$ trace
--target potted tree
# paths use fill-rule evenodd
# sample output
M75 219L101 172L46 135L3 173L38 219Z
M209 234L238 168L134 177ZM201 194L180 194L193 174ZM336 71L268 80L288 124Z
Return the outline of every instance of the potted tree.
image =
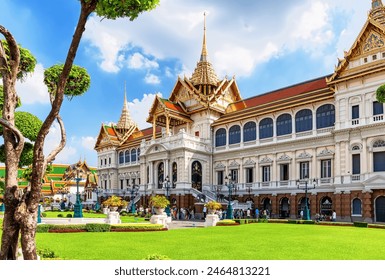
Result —
M158 195L154 196L153 195L150 199L150 205L151 205L155 208L156 214L161 215L162 215L166 206L170 204L169 200L164 196Z
M127 202L120 197L114 195L110 197L102 203L104 207L109 207L112 212L116 212L119 207L123 207L127 206Z
M207 209L209 214L214 214L216 210L218 210L222 208L222 206L219 202L213 201L209 201L209 202L205 204L205 205Z

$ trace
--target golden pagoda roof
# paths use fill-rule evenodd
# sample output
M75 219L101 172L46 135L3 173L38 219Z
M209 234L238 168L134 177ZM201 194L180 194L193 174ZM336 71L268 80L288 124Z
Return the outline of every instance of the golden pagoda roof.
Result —
M126 95L126 91L125 89L124 98L124 102L121 115L116 127L117 130L124 131L129 130L132 126L136 126L135 122L132 120L129 112L127 102Z
M206 42L206 20L204 16L204 29L202 49L200 60L197 64L197 65L194 71L190 80L191 82L194 86L201 85L211 85L216 86L219 82L220 81L217 76L212 65L208 60L208 54Z
M372 8L369 13L369 17L378 22L381 24L384 24L385 22L385 8L381 0L372 0Z

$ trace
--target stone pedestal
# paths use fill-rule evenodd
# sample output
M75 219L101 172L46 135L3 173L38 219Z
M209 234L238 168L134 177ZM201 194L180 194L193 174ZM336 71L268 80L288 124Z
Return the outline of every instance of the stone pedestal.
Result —
M219 220L219 216L216 214L207 214L206 217L204 225L205 227L212 226L216 226L216 225Z
M110 209L106 207L104 208L103 209L103 214L108 214L109 210Z
M169 217L165 214L161 214L163 215L152 215L150 219L150 223L155 224L160 224L164 226L162 227L168 228L168 223L171 223L171 217Z
M106 223L111 224L119 224L121 223L120 216L119 212L112 211L110 212L109 212L106 219Z

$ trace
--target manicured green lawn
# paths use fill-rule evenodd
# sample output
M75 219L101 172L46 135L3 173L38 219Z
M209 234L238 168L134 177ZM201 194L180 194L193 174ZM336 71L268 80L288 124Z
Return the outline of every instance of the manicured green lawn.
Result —
M165 255L174 260L204 260L208 259L217 260L332 260L340 259L361 260L385 259L385 229L308 225L278 224L260 223L231 227L218 227L182 229L157 232L132 232L84 233L38 233L36 238L38 247L53 250L61 259L82 260L140 260L151 254Z
M144 222L144 218L139 217L127 216L120 216L122 223L142 222ZM64 218L68 214L74 215L74 212L72 211L64 212L52 211L54 212L49 211L45 211L46 215L47 215L46 218L58 218L58 214L62 214ZM86 218L106 218L106 214L100 213L91 213L83 212L83 217Z

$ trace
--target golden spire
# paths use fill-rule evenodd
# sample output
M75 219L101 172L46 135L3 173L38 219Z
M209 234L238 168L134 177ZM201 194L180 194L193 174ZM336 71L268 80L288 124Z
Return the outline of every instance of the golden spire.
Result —
M372 0L372 8L369 13L369 18L370 18L374 20L383 25L385 25L385 8L381 0Z
M204 29L203 40L202 51L200 61L205 61L205 62L207 61L208 51L207 53L206 38L206 13L204 13Z
M117 124L117 129L122 131L120 132L122 132L129 129L134 123L131 118L129 113L126 95L126 83L125 81L124 96L124 102L121 115L119 120Z
M204 29L203 40L202 51L201 55L200 60L197 64L197 66L194 71L190 80L194 86L203 85L208 85L215 86L218 84L219 80L211 64L208 60L208 55L206 41L206 15L204 12Z

